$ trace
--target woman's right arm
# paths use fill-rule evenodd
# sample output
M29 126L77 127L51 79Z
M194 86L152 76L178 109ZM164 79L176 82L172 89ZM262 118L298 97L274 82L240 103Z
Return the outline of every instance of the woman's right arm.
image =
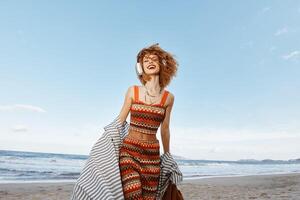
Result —
M122 125L125 120L126 120L129 113L132 102L133 86L130 86L127 90L126 94L125 95L125 99L121 110L119 116L120 120L122 123Z

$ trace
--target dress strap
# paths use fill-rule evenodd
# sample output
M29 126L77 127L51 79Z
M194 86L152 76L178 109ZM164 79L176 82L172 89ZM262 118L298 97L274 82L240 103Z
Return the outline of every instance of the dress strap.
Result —
M164 93L160 104L161 104L162 107L165 103L169 92L168 92L166 89Z
M134 85L134 101L137 102L138 102L139 96L139 89L137 85Z

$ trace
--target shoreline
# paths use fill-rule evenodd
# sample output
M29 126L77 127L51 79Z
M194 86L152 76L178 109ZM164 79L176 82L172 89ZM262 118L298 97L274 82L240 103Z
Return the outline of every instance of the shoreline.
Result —
M220 177L215 177L192 179L185 179L178 185L178 189L182 192L184 199L212 199L210 200L219 199L229 200L236 199L276 199L280 200L291 199L300 199L300 173L292 173L270 174ZM0 200L25 199L55 199L66 200L70 199L74 187L75 181L61 181L59 182L39 182L7 183L0 183Z
M187 182L198 181L204 179L224 178L246 177L251 176L265 176L280 175L299 174L300 176L300 172L282 172L280 173L275 173L257 174L238 175L227 175L213 176L193 177L183 178L183 181L181 182ZM3 184L21 184L40 183L75 183L77 179L46 179L44 180L8 180L0 181L0 185Z
M192 181L194 180L196 181L204 179L222 178L231 178L240 177L257 176L264 176L281 175L298 174L300 175L300 172L282 172L278 173L271 173L259 174L255 174L239 175L227 175L213 176L197 177L192 177L182 179L188 181Z

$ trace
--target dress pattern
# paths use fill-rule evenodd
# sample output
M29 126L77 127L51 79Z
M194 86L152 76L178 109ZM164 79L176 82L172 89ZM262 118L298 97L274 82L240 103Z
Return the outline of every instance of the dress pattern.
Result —
M159 181L160 169L160 148L158 140L154 141L147 141L139 140L126 136L123 141L121 145L120 155L120 165L121 179L123 186L123 190L125 199L152 200L154 200L156 193Z
M154 135L156 134L159 127L165 116L165 107L164 105L167 98L169 92L165 89L162 98L159 104L148 104L143 102L139 100L139 90L138 86L134 85L134 101L130 109L130 130L133 130L141 132L145 134L149 134Z
M122 184L125 200L131 200L135 199L140 200L155 200L158 188L160 175L160 166L161 162L160 157L160 147L159 140L144 140L133 138L128 135L123 140L120 148L119 159L119 164ZM164 105L168 93L166 90L164 93L160 103L151 105L139 101L138 90L138 86L134 85L134 101L132 104L131 109L130 125L129 129L144 133L145 134L156 134L157 130L164 118L165 114L165 109Z

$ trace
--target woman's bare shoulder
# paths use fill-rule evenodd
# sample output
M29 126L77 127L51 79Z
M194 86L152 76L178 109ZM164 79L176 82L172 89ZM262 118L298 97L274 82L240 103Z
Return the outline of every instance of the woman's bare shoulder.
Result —
M168 106L174 103L174 101L175 97L173 93L168 90L165 90L169 93L168 94L166 101L166 106Z
M125 97L125 98L128 100L126 101L131 103L134 97L134 85L129 85L131 86L128 86ZM128 101L129 100L131 101Z
M129 97L133 100L134 94L134 89L135 85L130 85L128 88L128 93Z

